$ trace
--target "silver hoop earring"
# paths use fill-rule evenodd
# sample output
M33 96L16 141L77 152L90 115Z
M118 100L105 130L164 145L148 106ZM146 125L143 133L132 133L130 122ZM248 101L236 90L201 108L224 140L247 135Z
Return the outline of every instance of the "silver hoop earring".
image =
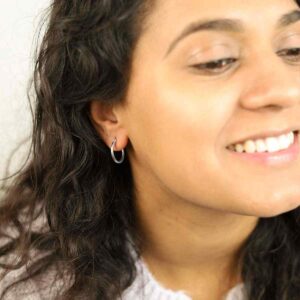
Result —
M113 159L115 163L120 164L124 161L125 154L124 149L120 150L122 151L122 156L120 160L117 160L114 153L114 147L117 141L117 138L115 137L112 143L111 148L111 153L112 159Z

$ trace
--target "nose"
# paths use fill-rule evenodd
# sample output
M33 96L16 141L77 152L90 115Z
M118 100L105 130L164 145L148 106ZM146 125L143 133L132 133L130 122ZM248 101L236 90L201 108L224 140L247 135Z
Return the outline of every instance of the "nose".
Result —
M290 65L276 54L272 53L271 55L268 55L268 59L260 57L255 60L256 64L252 63L245 73L245 82L246 82L244 90L240 98L240 105L244 108L250 110L264 110L288 108L292 106L299 105L300 101L300 66Z

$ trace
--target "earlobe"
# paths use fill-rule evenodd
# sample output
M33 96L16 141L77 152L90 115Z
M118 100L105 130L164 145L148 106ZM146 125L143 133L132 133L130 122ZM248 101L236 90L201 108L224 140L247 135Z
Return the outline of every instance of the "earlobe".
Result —
M117 116L114 111L114 106L111 104L103 103L97 100L92 100L90 103L89 112L91 121L99 135L109 148L111 146L113 141L116 137L118 141L115 150L126 148L127 140L126 130L122 126Z

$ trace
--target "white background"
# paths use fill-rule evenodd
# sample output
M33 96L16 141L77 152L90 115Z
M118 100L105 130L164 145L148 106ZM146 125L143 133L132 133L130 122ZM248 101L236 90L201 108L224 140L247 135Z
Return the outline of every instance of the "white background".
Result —
M38 26L45 9L50 4L50 0L0 0L0 101L0 178L3 177L8 158L13 149L23 140L30 135L31 129L31 117L26 93L29 79L32 75L34 50L36 42ZM15 171L22 161L28 147L25 144L13 157L13 161L9 172Z

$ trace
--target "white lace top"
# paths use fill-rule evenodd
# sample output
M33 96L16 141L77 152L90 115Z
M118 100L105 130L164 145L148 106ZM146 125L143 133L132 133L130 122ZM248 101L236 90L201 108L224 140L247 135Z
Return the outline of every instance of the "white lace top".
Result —
M179 290L181 291L173 291L164 287L154 278L146 264L142 259L136 259L137 275L131 286L124 291L120 300L192 300L192 298L187 291ZM43 280L39 281L39 289L33 280L30 280L20 285L17 290L14 290L3 299L8 300L14 300L18 299L27 300L53 300L52 292L56 290L60 290L60 282L57 282L51 289L48 283L52 283L54 278L55 272L50 272ZM248 299L244 295L244 284L239 284L230 290L224 298L219 300L244 300ZM10 273L4 280L0 280L0 296L5 286L11 283L12 279L16 279L20 270Z
M164 287L155 279L153 275L142 258L136 261L137 272L137 276L131 286L125 290L120 300L192 300L192 298L187 291L182 290L176 291L171 290ZM222 300L246 300L244 288L244 284L241 283L232 288Z
M171 290L164 287L155 279L142 257L138 257L136 252L129 243L130 252L135 261L135 265L137 270L137 275L132 284L124 291L120 300L192 300L192 298L187 291L182 290L176 291ZM51 269L44 274L43 274L37 282L33 280L29 280L19 285L4 297L5 300L14 300L18 299L27 300L50 300L54 299L52 295L53 292L61 290L62 286L62 282L60 280L56 281L56 271ZM244 284L239 284L230 290L224 298L219 300L246 300L244 288ZM25 267L11 272L0 281L0 297L6 286L7 286L18 278L25 271Z

